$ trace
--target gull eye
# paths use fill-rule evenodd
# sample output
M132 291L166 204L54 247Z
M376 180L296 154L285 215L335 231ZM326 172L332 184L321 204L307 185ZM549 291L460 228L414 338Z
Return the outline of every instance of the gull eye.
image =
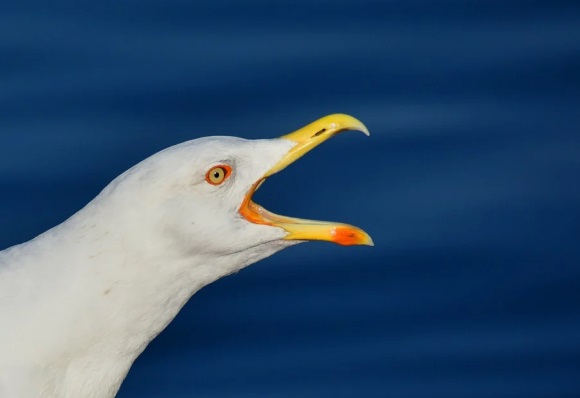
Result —
M231 167L224 165L220 165L210 169L206 174L205 178L208 183L214 185L218 185L224 182L228 178L231 173Z

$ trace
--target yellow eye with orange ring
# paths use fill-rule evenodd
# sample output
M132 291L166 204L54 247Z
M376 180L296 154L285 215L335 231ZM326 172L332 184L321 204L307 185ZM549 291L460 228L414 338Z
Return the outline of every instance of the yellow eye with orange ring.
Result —
M232 170L230 166L226 165L220 165L212 168L207 172L205 178L208 183L214 185L219 185L225 181L230 175Z

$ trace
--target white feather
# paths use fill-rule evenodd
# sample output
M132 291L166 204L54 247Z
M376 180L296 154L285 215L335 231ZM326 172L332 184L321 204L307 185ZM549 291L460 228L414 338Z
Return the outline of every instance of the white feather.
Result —
M164 150L135 166L114 180L88 205L63 223L28 242L0 251L0 397L5 398L105 398L114 396L133 362L151 340L161 332L193 294L206 285L297 242L279 240L286 234L282 229L250 223L236 213L248 189L295 144L283 139L252 141L228 137L212 137L187 142ZM210 167L224 163L233 167L232 176L220 186L212 186L205 181L205 174Z

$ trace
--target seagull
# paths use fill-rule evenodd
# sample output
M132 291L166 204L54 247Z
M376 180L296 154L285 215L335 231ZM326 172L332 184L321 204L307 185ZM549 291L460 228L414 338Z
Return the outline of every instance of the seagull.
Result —
M86 206L61 224L28 241L0 252L0 398L108 398L116 395L132 364L148 345L172 320L194 293L208 284L297 243L316 240L333 242L342 245L373 245L370 236L359 228L345 224L307 220L277 215L255 203L251 197L266 179L285 168L315 147L341 131L356 130L369 134L363 123L347 114L334 114L322 118L294 132L275 139L249 140L232 137L206 137L185 142L158 152L120 175Z

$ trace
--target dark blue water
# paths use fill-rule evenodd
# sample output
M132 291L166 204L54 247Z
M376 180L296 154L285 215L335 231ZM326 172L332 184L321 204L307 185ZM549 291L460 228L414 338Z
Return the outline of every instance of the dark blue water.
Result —
M69 217L123 170L164 147L204 135L234 135L250 138L277 137L328 113L346 112L367 123L372 137L349 133L336 137L264 185L256 200L275 212L310 218L340 220L364 227L375 240L375 248L312 243L294 247L201 290L135 364L120 391L119 397L390 397L395 398L452 397L580 397L580 3L571 1L417 0L348 1L336 0L72 1L4 1L0 6L0 248L25 241Z

